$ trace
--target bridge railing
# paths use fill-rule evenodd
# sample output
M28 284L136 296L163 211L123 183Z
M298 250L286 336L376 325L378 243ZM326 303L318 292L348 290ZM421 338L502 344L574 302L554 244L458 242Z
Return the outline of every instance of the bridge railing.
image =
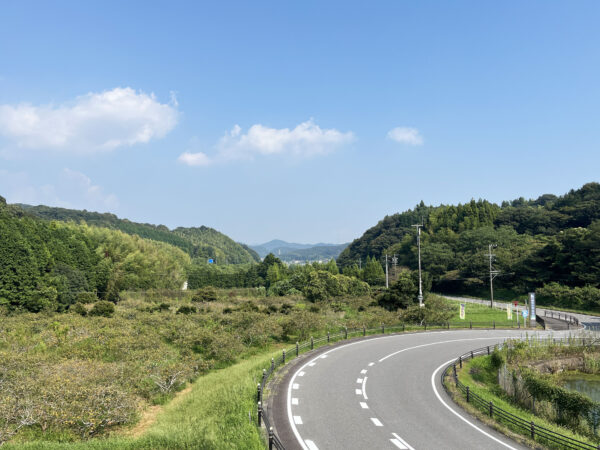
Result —
M499 348L505 344L496 344L496 345L484 347L472 350L461 355L441 372L441 382L445 390L450 394L447 382L448 377L452 378L456 388L465 398L468 403L472 403L477 409L482 410L492 418L507 425L514 427L538 442L558 444L564 448L575 449L600 449L600 444L593 445L573 438L549 429L511 413L495 405L492 401L488 401L471 391L470 387L463 384L458 378L457 367L462 368L463 363L477 356L490 355L493 350ZM555 338L537 339L537 343L561 343L571 345L577 344L581 345L600 346L600 340L593 338L576 338L571 337L562 339Z

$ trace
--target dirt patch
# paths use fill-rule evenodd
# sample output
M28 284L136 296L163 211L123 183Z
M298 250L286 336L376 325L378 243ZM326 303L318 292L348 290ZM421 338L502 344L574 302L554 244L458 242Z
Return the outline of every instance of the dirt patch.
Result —
M124 433L125 436L136 438L140 436L148 430L156 421L158 415L166 405L155 405L147 408L142 414L140 421L135 426ZM184 389L176 394L174 398L167 404L169 405L178 404L192 389L192 385L190 384Z

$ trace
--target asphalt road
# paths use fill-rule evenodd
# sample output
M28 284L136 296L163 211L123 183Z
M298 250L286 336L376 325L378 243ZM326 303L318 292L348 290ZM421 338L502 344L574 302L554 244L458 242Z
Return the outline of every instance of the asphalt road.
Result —
M274 395L272 414L278 435L287 449L406 449L516 449L525 448L481 423L455 405L445 392L440 383L440 369L460 354L470 350L500 342L509 337L522 337L524 333L507 330L460 330L384 336L346 343L300 360L279 384Z

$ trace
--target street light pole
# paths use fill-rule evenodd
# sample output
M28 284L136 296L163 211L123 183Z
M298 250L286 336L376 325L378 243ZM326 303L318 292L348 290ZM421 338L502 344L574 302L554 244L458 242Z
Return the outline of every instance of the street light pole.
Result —
M411 225L417 228L417 235L418 257L418 261L419 283L419 292L418 296L419 306L423 307L422 281L421 260L421 230L422 224Z

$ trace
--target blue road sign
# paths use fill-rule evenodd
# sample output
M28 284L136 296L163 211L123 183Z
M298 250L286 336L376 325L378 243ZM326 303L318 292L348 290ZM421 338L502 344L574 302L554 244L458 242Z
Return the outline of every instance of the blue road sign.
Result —
M529 317L528 316L528 310L524 309L522 312L522 316L525 318Z
M213 264L214 263L214 259L210 258L209 257L208 262L209 264Z

